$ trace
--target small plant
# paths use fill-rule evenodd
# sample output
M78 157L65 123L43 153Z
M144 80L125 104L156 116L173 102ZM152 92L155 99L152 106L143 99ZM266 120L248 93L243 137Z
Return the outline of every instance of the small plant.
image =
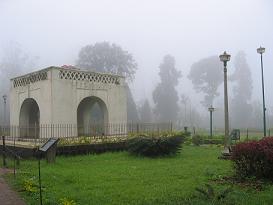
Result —
M184 141L184 137L182 135L168 134L164 134L166 135L156 137L154 136L142 135L128 140L128 149L129 153L137 155L147 156L152 157L169 155L171 154L175 154L181 149L181 145Z
M221 139L215 138L213 139L205 139L203 140L203 144L211 144L220 145L224 144L224 139Z
M59 205L76 205L76 202L73 200L68 199L65 197L66 198L61 198L60 201Z
M79 138L78 141L79 144L90 144L90 139L88 137L84 136L83 136Z
M34 193L38 192L38 187L35 183L33 179L34 178L32 178L24 180L23 185L23 190L30 193Z
M197 146L201 145L202 141L202 139L200 135L194 135L192 138L192 143Z
M206 188L196 188L195 190L203 196L208 200L212 200L216 201L217 199L217 201L224 200L228 195L228 194L232 192L232 188L230 187L223 190L218 193L215 191L213 187L209 184L205 184Z

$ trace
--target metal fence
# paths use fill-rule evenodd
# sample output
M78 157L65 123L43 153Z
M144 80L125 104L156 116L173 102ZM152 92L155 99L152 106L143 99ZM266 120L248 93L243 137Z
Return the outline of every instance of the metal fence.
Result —
M109 123L107 124L94 124L86 125L64 124L44 124L40 125L20 126L0 126L0 136L6 136L6 140L7 139L25 142L29 141L33 141L42 142L52 137L57 138L68 138L70 139L80 137L122 137L127 136L133 133L156 133L172 131L172 123Z
M253 128L239 128L241 137L242 140L247 139L245 140L250 140L255 139L255 140L264 138L263 137L263 129ZM210 131L209 129L201 128L195 128L191 127L188 129L192 134L196 134L208 136L210 135ZM224 133L224 128L213 128L213 136L224 136L225 132ZM273 133L272 130L273 132L272 128L271 128L267 130L267 136L272 136L271 134ZM230 128L230 134L233 129L234 128Z

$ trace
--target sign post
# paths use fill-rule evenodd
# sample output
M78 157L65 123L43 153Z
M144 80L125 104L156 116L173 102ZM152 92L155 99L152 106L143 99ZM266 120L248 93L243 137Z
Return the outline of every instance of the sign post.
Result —
M41 172L40 163L42 156L43 153L46 153L47 161L48 163L55 162L55 158L56 154L57 144L59 140L60 139L50 138L47 142L40 147L38 151L38 160L39 178L39 182L40 200L40 205L42 205L42 193L41 176Z

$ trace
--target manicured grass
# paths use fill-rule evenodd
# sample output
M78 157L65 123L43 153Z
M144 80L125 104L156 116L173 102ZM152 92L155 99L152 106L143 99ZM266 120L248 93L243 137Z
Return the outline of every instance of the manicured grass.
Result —
M211 181L210 179L221 178L221 176L232 175L231 161L220 160L217 158L220 154L221 149L215 146L204 146L200 147L190 146L184 146L180 154L174 157L157 158L153 159L130 156L127 152L112 153L108 153L97 155L92 155L69 157L57 157L56 164L47 164L42 160L41 167L42 183L44 188L43 192L44 204L48 204L52 205L57 204L61 198L73 199L79 205L122 204L198 204L211 204L211 201L202 200L202 198L192 198L196 193L195 188L202 186L206 183L210 183L218 190L229 186L228 184L220 185ZM270 204L273 200L273 185L267 185L264 191L257 193L254 189L248 188L233 187L233 191L228 197L230 204ZM22 189L24 181L31 178L38 182L38 176L37 161L33 160L22 161L15 182L10 175L9 180L18 190ZM35 193L20 192L29 204L34 205L38 204L39 194Z

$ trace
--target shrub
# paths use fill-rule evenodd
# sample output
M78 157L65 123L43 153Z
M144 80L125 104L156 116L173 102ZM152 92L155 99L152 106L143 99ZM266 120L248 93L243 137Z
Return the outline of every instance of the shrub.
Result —
M232 159L234 163L234 167L237 175L242 178L251 177L255 177L261 179L261 178L273 180L273 137L267 137L259 141L253 141L241 143L236 145L233 150L232 155Z
M143 135L133 138L128 141L128 149L129 153L136 155L139 155L152 157L168 155L175 154L181 149L181 146L184 140L184 136L181 134L175 134L169 135L171 134L167 135L159 136L157 137L153 136Z
M197 146L199 146L202 142L201 136L199 135L194 135L192 138L192 143Z
M219 139L215 138L217 139L203 139L203 143L206 144L212 144L219 145L224 144L224 140L223 139Z
M73 200L68 199L66 198L62 198L61 200L60 198L60 202L59 205L76 205L76 202Z
M33 178L28 179L24 180L23 187L24 191L31 193L35 193L38 192L38 186L39 185L35 184L35 182Z
M223 190L218 193L216 191L210 184L205 184L206 187L204 188L196 188L194 189L208 200L217 201L225 200L223 199L227 198L228 194L232 192L232 191L231 187L229 187Z
M183 143L187 145L190 145L192 143L191 140L191 133L190 132L180 131L179 132L175 132L174 135L177 136L181 136L183 139Z
M197 134L192 137L191 141L194 145L198 146L202 144L212 144L219 145L224 144L224 137L222 136L213 136L213 138L208 137L210 136L200 135Z

